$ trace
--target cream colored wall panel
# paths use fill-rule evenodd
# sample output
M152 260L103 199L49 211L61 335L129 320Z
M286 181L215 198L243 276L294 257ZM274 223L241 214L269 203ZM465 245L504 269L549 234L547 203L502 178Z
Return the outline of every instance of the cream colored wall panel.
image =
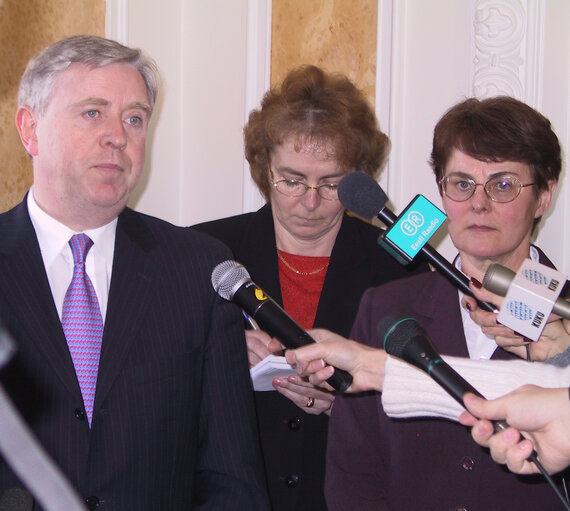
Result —
M428 162L434 124L451 105L475 92L509 91L538 108L551 119L567 154L570 146L570 47L569 36L570 2L563 0L378 0L378 46L376 104L383 130L388 131L393 143L389 166L381 179L397 213L418 193L424 193L432 202L441 203ZM107 0L119 19L122 3L128 7L128 42L142 45L158 60L166 82L155 127L146 186L137 203L138 208L181 225L256 209L259 199L244 167L241 130L249 109L256 105L263 92L268 71L271 7L270 0L216 0L209 2L174 0ZM570 274L570 181L565 174L558 189L556 205L538 233L538 240L562 270ZM448 239L438 246L449 259L456 253Z
M124 33L124 43L145 49L158 63L162 78L162 87L152 124L147 151L147 163L142 183L130 204L139 210L165 219L181 226L242 212L243 205L243 163L242 130L245 118L247 25L248 0L211 0L207 2L182 0L108 0L107 18L109 23L107 33L118 37Z
M392 20L389 132L393 145L387 174L382 183L386 188L396 211L401 211L416 193L422 193L439 206L441 203L428 161L431 148L431 139L435 123L450 106L468 96L476 95L481 97L499 94L510 94L530 104L550 118L566 153L569 147L568 120L570 61L568 21L570 17L570 4L565 0L437 0L429 2L418 0L380 0L380 5L386 4L391 8ZM545 249L563 272L570 273L570 247L569 182L564 169L556 202L538 231L537 243ZM438 233L439 249L449 260L455 256L455 250L445 233Z

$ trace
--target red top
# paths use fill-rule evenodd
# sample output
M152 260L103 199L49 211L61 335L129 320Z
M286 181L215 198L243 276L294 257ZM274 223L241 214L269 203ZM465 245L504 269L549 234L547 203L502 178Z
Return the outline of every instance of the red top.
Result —
M317 257L296 255L278 250L279 262L279 275L283 306L289 315L298 322L303 329L309 329L313 327L319 300L329 263L331 257Z

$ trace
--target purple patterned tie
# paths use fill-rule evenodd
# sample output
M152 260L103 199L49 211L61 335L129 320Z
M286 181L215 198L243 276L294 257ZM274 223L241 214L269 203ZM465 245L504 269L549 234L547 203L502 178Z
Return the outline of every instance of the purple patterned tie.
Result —
M91 281L85 270L85 260L88 252L94 242L86 235L82 233L73 236L69 242L73 254L74 262L73 277L65 296L62 315L62 324L79 383L89 424L91 424L103 330L102 316L95 291Z

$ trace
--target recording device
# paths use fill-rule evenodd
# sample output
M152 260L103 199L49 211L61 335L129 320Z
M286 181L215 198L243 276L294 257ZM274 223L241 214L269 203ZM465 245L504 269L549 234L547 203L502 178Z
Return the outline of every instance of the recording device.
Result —
M221 297L238 305L264 330L268 332L272 337L276 337L289 349L295 349L308 344L316 342L308 333L271 298L251 280L249 273L243 265L233 260L227 260L217 265L214 269L211 277L213 288ZM353 378L347 371L335 368L333 375L326 381L339 392L343 392L352 384Z
M470 392L484 399L484 397L441 358L425 331L414 318L399 313L382 318L377 325L377 333L386 352L391 355L400 358L425 372L458 402L464 407L463 398L466 392ZM570 506L550 476L539 461L537 453L533 450L527 459L535 464L567 510L570 510ZM505 420L493 421L495 432L506 429L510 427Z
M384 191L372 177L362 172L353 172L344 176L339 182L338 191L339 199L345 208L363 218L370 220L376 217L390 227L398 221L398 217L385 206L388 198ZM442 256L432 247L426 243L418 250L424 257L455 286L465 294L475 297L469 287L469 278L458 270L455 266ZM498 308L489 303L478 300L478 306L487 311L495 312ZM386 244L380 243L385 248ZM388 251L393 255L395 253Z
M499 264L490 264L482 281L483 286L491 292L506 297L498 317L500 322L531 339L538 340L548 317L552 312L566 319L570 319L570 302L559 296L567 281L566 276L555 270L530 259L525 260L517 273Z

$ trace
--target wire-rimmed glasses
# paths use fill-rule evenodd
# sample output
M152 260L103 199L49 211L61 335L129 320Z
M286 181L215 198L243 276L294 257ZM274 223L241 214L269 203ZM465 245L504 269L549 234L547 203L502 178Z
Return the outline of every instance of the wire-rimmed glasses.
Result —
M466 201L474 195L477 186L482 186L488 198L495 202L502 203L507 203L516 199L521 192L522 188L536 184L534 183L522 184L517 177L510 175L499 175L492 177L483 184L477 183L472 179L462 175L456 174L452 174L442 178L439 182L443 192L448 198L454 201L461 202Z
M284 179L286 178L275 181L272 182L273 187L281 194L292 197L299 197L305 194L309 189L315 189L321 198L327 200L338 200L338 183L324 183L316 186L312 186L295 179Z

